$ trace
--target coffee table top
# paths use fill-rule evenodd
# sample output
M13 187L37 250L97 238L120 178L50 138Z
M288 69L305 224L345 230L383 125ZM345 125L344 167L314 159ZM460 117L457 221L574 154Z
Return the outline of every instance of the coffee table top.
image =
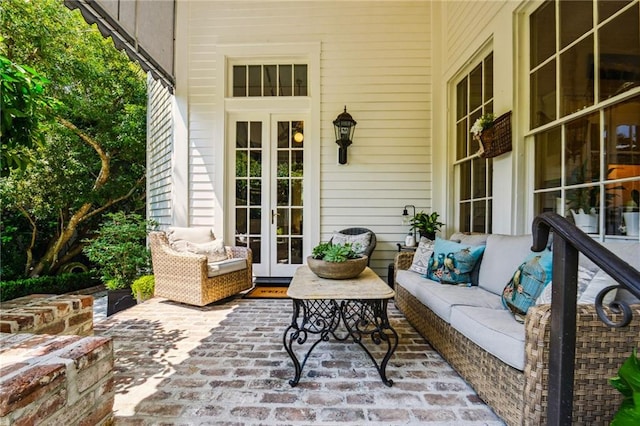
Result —
M320 278L311 271L306 264L297 269L288 288L287 295L294 299L340 299L344 300L357 299L389 299L394 297L395 293L375 272L368 267L359 275L352 279L347 279L341 280Z

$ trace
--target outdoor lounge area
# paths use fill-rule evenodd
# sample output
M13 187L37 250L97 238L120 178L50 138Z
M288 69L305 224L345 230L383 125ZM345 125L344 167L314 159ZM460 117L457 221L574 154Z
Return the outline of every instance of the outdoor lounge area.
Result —
M116 425L163 424L291 425L340 424L368 424L391 425L401 424L502 425L502 421L477 397L473 391L407 322L391 304L389 311L390 320L399 335L400 343L387 369L387 375L395 382L392 387L385 386L363 351L358 346L324 341L309 361L297 386L293 388L288 384L294 373L293 365L283 346L282 333L290 321L291 301L279 299L248 299L238 296L203 307L188 306L157 297L95 323L95 336L113 337L115 392L114 415Z

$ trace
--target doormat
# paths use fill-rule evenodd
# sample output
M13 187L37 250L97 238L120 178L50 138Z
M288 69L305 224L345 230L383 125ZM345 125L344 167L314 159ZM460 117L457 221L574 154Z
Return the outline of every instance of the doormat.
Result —
M257 286L243 296L246 298L260 298L265 299L288 298L287 293L288 287L284 286Z

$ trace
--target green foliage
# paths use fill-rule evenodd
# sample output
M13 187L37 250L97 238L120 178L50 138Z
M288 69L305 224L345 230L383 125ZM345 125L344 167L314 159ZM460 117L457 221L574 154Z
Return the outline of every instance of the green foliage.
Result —
M611 422L611 426L634 426L640 424L640 363L637 357L637 352L635 348L631 356L627 358L619 370L617 376L610 379L610 384L623 395L623 400L618 411Z
M122 212L110 213L106 215L106 220L100 225L97 238L87 241L84 251L88 258L97 265L103 280L108 289L112 290L126 288L131 285L135 279L148 271L150 267L150 253L145 244L146 235L149 229L156 225L150 221L146 221L138 214L126 214Z
M154 275L145 275L138 278L132 283L131 288L134 297L139 297L144 300L151 298L154 294L155 283L155 279Z
M0 53L0 135L2 139L0 154L0 172L2 176L8 175L10 169L17 168L25 168L32 160L29 148L43 141L43 136L39 129L39 122L47 119L47 114L54 101L45 96L45 86L49 81L33 69L25 65L18 65ZM0 44L4 40L0 35Z
M440 230L440 227L445 224L439 221L439 215L437 212L433 212L430 214L421 211L417 213L410 221L410 229L413 230L415 229L420 231L423 235L425 234L434 233Z
M0 197L2 201L0 228L12 244L2 244L2 273L29 275L53 274L67 262L76 261L83 245L82 241L91 236L106 213L120 210L128 212L143 210L145 201L146 123L146 76L137 64L131 62L124 53L115 49L111 40L103 38L95 26L89 26L77 11L70 11L60 0L16 1L0 2L1 53L6 60L1 65L28 82L26 107L29 117L13 117L12 128L16 128L16 119L39 118L21 126L41 136L42 144L16 143L15 150L32 160L25 167L13 169L0 179ZM2 154L5 155L4 114L3 116ZM47 97L40 97L45 82ZM14 64L29 64L31 68Z
M348 260L349 259L353 259L361 257L354 250L351 243L339 244L332 244L328 242L326 243L322 243L312 249L312 257L316 259L324 260L328 262L340 263Z
M53 276L48 276L10 281L0 281L0 301L5 301L32 294L62 294L87 288L99 285L101 281L91 272L85 272L81 273L72 273Z

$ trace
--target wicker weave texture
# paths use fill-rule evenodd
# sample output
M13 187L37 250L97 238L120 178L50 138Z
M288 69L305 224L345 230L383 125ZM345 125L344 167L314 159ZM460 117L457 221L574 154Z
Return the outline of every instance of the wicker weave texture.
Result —
M476 345L436 315L402 287L395 284L396 295L395 302L407 319L472 387L487 404L510 425L535 425L546 424L547 418L550 327L550 305L542 305L531 308L525 321L525 371L520 371L508 366ZM621 400L620 394L608 383L608 379L616 375L619 368L640 340L640 305L631 305L634 319L629 326L621 329L611 329L601 322L593 305L579 305L577 315L576 361L574 383L573 424L603 425L609 423ZM397 253L395 271L409 268L411 253ZM610 318L614 320L620 316L610 314Z
M231 258L246 258L248 268L213 277L207 277L207 256L174 251L170 246L165 234L161 232L151 232L149 236L155 282L155 295L174 301L197 306L203 306L225 298L252 287L252 254L250 249L243 247L226 247L227 255Z

